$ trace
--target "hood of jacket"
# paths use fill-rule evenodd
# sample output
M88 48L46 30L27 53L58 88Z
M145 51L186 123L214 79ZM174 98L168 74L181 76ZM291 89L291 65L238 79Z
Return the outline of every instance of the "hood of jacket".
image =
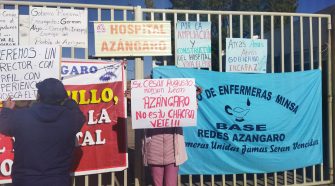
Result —
M43 122L52 122L58 120L59 116L64 112L66 111L66 107L57 105L53 105L41 103L37 103L32 106L32 111L34 115L35 115L37 119Z

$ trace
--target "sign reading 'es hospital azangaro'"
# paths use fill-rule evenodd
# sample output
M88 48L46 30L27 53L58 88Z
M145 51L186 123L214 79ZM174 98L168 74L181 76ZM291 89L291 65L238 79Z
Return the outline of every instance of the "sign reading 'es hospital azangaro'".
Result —
M165 21L145 22L108 22L94 22L95 46L95 56L99 57L120 56L162 56L171 55L171 26L170 22Z

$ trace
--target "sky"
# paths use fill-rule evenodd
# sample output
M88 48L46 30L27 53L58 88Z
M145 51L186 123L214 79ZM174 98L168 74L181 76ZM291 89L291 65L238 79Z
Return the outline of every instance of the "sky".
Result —
M335 0L299 0L299 2L297 12L302 13L314 13L323 9L329 6L334 5L335 5Z

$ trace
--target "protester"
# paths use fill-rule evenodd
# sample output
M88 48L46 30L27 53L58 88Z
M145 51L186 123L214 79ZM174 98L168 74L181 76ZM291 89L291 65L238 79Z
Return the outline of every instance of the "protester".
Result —
M0 113L0 132L4 134L16 138L13 145L14 153L14 161L12 169L12 180L14 186L71 186L70 170L73 162L73 153L75 146L75 140L76 134L81 128L85 120L83 113L80 110L76 102L69 98L61 81L53 78L50 78L36 84L38 91L37 102L28 108L14 109L15 105L15 101L10 98L3 102L3 108Z
M183 133L183 129L180 127L176 127L172 128L166 128L144 129L144 137L142 141L142 150L143 162L145 166L149 166L153 183L154 186L177 186L177 182L179 166L187 160L187 155L186 151L184 138ZM196 89L196 94L199 95L202 91L201 87L197 86ZM131 98L130 92L129 90L125 93L127 98Z

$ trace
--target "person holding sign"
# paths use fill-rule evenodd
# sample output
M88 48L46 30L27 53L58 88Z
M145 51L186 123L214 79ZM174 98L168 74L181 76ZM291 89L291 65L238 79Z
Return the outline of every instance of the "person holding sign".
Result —
M182 127L172 127L168 128L164 128L144 129L144 137L142 141L142 150L143 162L145 166L149 166L154 186L177 186L177 181L178 175L179 165L183 164L187 159L185 144ZM199 95L202 91L201 87L196 86L196 95ZM130 99L132 95L128 89L125 93L126 97Z
M12 180L14 186L39 186L54 185L71 186L70 171L73 163L72 158L75 145L76 134L81 128L85 120L84 114L80 111L76 102L68 98L67 93L62 82L57 79L50 78L36 84L38 91L37 102L28 108L15 109L15 102L10 98L3 102L3 108L0 113L0 132L4 134L15 138L13 146L15 151L14 156L14 161L12 171Z

